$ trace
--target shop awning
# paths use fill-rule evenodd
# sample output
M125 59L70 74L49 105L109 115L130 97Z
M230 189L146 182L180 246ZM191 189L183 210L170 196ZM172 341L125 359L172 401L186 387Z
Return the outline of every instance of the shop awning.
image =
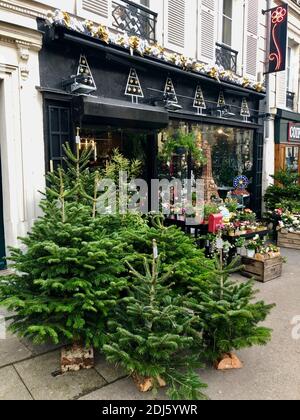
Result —
M80 96L73 99L75 113L77 118L83 123L93 124L101 124L132 128L138 128L157 129L166 127L169 122L169 114L164 108L156 107L144 104L133 104L129 102L113 99L97 97Z

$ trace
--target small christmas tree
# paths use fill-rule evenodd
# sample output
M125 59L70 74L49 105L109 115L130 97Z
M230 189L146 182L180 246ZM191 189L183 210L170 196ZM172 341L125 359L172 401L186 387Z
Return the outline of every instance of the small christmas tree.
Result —
M241 111L240 115L242 116L244 121L247 122L249 117L251 116L248 104L246 98L243 98L241 107Z
M200 282L191 288L191 295L194 301L191 307L199 316L203 323L203 338L205 345L204 356L213 362L220 360L224 355L229 354L232 350L236 350L255 345L265 345L271 338L271 330L257 325L264 320L275 305L267 305L262 301L254 303L252 302L256 294L251 281L244 283L237 283L229 279L230 274L240 270L238 266L238 259L235 259L225 268L221 252L220 255L215 257L215 268L212 273L213 275L204 282Z
M197 113L201 115L206 108L206 105L202 89L200 86L197 86L194 100L193 107L197 109Z
M15 271L9 276L0 278L0 304L14 312L10 329L22 336L28 337L38 344L50 339L55 343L68 341L98 347L103 343L104 329L108 312L117 302L121 292L127 285L127 271L122 260L126 246L122 238L108 233L106 229L107 218L97 217L96 208L98 193L99 172L94 172L91 192L84 190L84 180L90 177L86 173L85 165L88 158L88 151L76 156L66 147L67 155L71 161L66 172L61 169L49 175L45 198L42 202L43 216L37 220L30 234L22 240L23 249L11 248L10 265Z
M144 96L139 80L136 70L132 68L129 73L128 79L125 92L125 95L130 96L131 96L133 104L134 103L138 103L138 98L143 98Z
M169 389L167 393L173 399L181 399L194 400L204 398L201 391L204 386L194 370L198 365L197 358L192 350L194 346L196 334L193 325L198 323L197 317L187 308L183 299L179 297L174 297L165 282L172 276L172 272L161 274L160 259L157 255L156 244L154 240L153 249L152 268L145 257L144 261L144 273L142 274L136 270L128 263L134 280L128 297L124 298L115 313L114 318L109 324L111 331L108 335L107 342L103 349L108 361L122 366L128 374L132 375L138 380L140 390L146 391L168 385Z
M128 257L129 261L142 270L141 259L146 255L151 253L153 239L159 243L160 251L161 269L162 273L166 273L172 269L173 271L172 280L174 283L171 290L176 294L185 295L189 292L189 287L192 281L205 281L212 275L213 263L205 259L204 251L197 246L194 239L187 235L180 229L174 226L166 227L163 224L163 215L150 216L149 225L145 224L125 229L122 233L123 240L127 245Z
M178 104L178 101L175 89L171 78L167 78L164 91L164 95L167 95L169 102Z
M221 90L219 94L217 106L219 108L224 107L226 104L224 93L222 90Z

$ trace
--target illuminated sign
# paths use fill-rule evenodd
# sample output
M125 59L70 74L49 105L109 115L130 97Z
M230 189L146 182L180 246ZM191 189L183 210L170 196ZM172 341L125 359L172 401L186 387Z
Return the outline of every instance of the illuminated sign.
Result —
M288 128L288 141L291 142L296 142L294 141L300 142L300 123L289 123Z
M286 69L286 61L287 39L288 17L288 4L283 4L282 6L278 6L270 10L271 16L271 25L270 44L268 73L271 73L283 71Z

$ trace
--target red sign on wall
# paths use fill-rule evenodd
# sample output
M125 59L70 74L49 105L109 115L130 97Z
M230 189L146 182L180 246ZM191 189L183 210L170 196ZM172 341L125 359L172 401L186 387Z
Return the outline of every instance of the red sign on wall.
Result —
M269 73L284 71L286 68L286 61L287 39L288 15L288 4L284 4L271 9L271 24L270 45L268 72Z
M288 141L291 142L300 142L300 123L289 123L288 128Z

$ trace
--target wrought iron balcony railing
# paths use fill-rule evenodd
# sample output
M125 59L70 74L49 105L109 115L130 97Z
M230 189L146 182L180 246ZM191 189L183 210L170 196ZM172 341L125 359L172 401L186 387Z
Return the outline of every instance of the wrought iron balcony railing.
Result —
M216 64L223 67L226 70L230 70L234 73L237 73L237 62L238 52L223 44L217 43L216 46Z
M114 27L126 32L130 37L135 35L150 41L156 42L156 35L157 13L153 12L146 7L127 0L118 0L112 2L112 9L113 25Z
M287 91L286 98L286 107L293 110L294 108L295 97L295 93L293 92Z

